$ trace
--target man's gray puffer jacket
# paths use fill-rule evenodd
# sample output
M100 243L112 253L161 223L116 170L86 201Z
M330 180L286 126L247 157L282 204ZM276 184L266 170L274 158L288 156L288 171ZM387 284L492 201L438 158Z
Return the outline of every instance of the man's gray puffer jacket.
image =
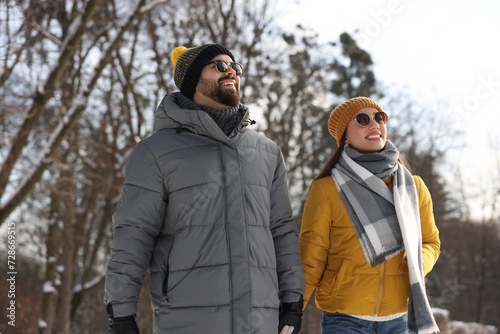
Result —
M298 231L292 216L283 158L279 147L272 141L246 127L249 123L248 111L231 135L226 136L212 119L204 111L181 109L171 96L167 96L160 105L156 114L154 134L137 145L125 169L125 182L119 203L113 216L113 239L106 277L105 302L111 303L115 318L136 313L139 294L146 270L150 269L150 288L154 317L154 333L277 334L279 302L297 301L304 292L304 280L298 245Z

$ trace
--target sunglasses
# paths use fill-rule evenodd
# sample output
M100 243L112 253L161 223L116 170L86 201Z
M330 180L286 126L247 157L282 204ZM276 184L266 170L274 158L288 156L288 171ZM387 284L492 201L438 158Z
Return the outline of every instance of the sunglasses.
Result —
M235 72L237 76L242 76L243 66L242 64L233 62L229 63L223 60L214 60L209 62L206 65L213 63L215 64L215 68L216 68L218 72L225 73L228 69L229 64Z
M368 114L364 113L360 113L355 116L351 121L351 122L355 120L358 125L362 127L365 127L369 125L372 117L378 124L386 124L388 119L388 115L385 112L381 111L377 111L373 116L369 116Z

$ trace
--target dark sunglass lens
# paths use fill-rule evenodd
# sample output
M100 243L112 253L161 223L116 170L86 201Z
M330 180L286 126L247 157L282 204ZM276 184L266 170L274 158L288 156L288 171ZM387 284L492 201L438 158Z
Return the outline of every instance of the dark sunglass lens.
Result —
M223 73L227 71L228 66L227 63L221 60L215 60L214 62L216 65L218 71Z
M240 76L242 73L243 68L241 64L237 63L231 63L231 67L233 68L236 73L237 76Z
M357 123L361 126L367 126L370 122L370 118L367 114L363 113L359 113L355 118Z
M388 117L386 113L381 111L380 111L376 113L374 119L375 117L375 121L380 124L386 124Z

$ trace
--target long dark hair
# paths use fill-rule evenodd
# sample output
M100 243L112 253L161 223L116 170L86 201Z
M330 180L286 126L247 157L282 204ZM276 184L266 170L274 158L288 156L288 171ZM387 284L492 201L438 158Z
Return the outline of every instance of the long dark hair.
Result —
M345 131L342 137L338 148L333 155L313 181L332 175L331 171L335 165L336 165L339 160L341 155L344 150L344 147L346 143L346 132Z
M332 170L339 160L341 155L344 150L344 147L346 143L346 133L345 131L342 137L338 148L333 155L313 181L313 182L319 179L332 175L331 169ZM402 165L408 169L411 174L413 174L411 168L409 164L400 154L398 160Z

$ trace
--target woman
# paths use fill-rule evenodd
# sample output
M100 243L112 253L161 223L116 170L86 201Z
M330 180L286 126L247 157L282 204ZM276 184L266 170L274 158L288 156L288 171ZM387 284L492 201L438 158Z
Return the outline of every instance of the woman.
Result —
M301 254L306 281L306 292L304 296L304 307L316 288L316 304L322 311L321 327L323 333L404 333L408 328L411 333L432 333L438 331L425 292L424 276L432 269L440 253L439 233L434 221L430 193L420 177L411 175L401 162L397 148L387 139L386 124L388 117L378 103L366 97L356 97L339 105L331 114L328 129L340 147L312 184L305 205L300 235Z

